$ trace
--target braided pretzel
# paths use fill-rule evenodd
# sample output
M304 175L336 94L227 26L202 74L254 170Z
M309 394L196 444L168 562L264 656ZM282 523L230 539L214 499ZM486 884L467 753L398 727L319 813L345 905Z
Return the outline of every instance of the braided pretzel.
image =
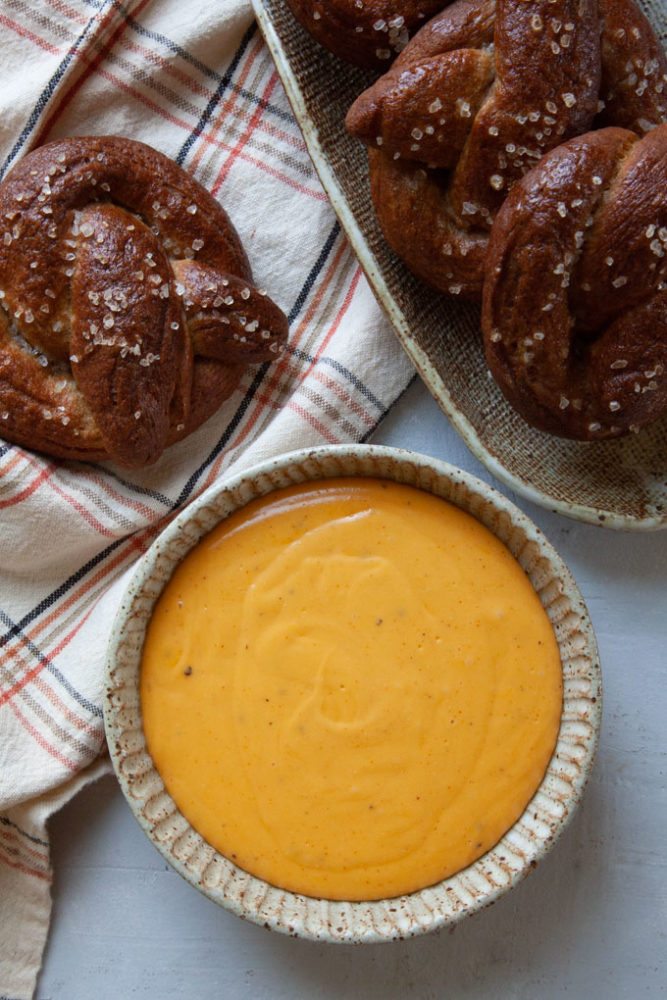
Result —
M346 61L364 67L384 70L405 46L410 35L428 19L444 7L449 0L286 0L297 20L319 43Z
M209 418L234 389L248 364L275 359L284 348L288 322L274 303L252 285L249 264L236 232L218 202L171 160L144 144L117 137L67 138L41 147L21 160L0 186L0 433L7 439L59 457L89 460L110 459L124 466L141 467L155 462L165 447L186 436Z
M458 0L418 32L386 74L358 98L346 117L348 130L369 145L371 192L378 219L388 242L414 273L444 292L477 298L481 293L484 259L490 230L496 214L511 187L551 148L591 128L596 113L601 107L605 124L615 123L642 132L665 119L667 108L667 62L647 21L630 0L538 0L529 4L521 0Z
M516 185L498 214L490 239L483 299L483 329L488 364L503 393L528 422L551 433L582 440L599 440L637 431L667 411L667 127L664 123L640 139L631 131L610 127L574 139L550 153Z

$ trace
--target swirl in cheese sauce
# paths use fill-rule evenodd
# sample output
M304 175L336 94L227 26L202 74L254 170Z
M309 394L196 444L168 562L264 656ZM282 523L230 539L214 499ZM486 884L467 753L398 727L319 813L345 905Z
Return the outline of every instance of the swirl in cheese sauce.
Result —
M509 551L473 517L428 493L388 481L351 478L310 483L275 492L233 514L200 542L177 568L157 604L148 629L142 660L141 693L143 720L149 750L170 794L189 821L212 845L243 868L277 886L313 896L352 900L395 896L423 888L467 866L493 846L520 816L542 779L556 741L562 705L562 668L554 632L531 584Z

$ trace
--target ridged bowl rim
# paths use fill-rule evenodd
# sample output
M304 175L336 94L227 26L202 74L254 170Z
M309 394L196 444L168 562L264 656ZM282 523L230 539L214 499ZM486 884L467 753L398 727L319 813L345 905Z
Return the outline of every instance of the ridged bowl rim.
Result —
M213 901L242 918L283 933L319 941L365 943L403 939L447 926L494 902L531 872L564 830L579 803L594 761L601 719L601 676L596 640L584 600L563 560L536 525L502 494L475 477L447 463L411 451L374 445L336 445L287 453L212 485L166 527L137 565L126 588L112 630L107 657L104 714L110 757L122 790L138 823L164 858L184 879ZM396 898L364 902L343 902L318 899L278 889L242 870L221 855L192 828L168 794L148 752L142 728L139 688L141 650L152 609L172 571L189 550L222 519L253 499L290 484L350 475L383 478L416 486L452 502L484 523L513 553L531 581L554 627L563 666L563 709L556 747L542 782L518 821L492 849L469 867L431 887Z

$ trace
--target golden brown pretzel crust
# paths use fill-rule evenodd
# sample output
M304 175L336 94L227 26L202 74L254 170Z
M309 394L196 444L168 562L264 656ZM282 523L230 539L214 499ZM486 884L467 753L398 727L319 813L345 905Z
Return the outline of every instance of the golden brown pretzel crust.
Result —
M549 149L589 129L601 108L607 122L642 131L665 119L667 90L663 78L667 62L647 21L630 0L535 0L457 0L417 33L387 73L357 99L347 116L348 131L368 144L371 191L376 212L387 241L415 273L441 291L472 297L481 295L483 263L489 230L508 191Z
M601 42L602 79L600 96L601 109L596 119L597 128L613 125L629 129L642 135L667 118L667 63L664 52L649 23L631 0L600 0L599 7L602 21Z
M447 4L448 0L286 0L298 22L320 43L345 61L364 67L384 70L405 46L410 35Z
M0 434L9 440L58 457L95 460L108 459L133 468L155 463L166 446L184 437L211 416L237 385L246 365L276 358L285 345L288 322L276 305L253 286L247 258L231 222L217 201L173 161L145 144L118 137L101 136L59 140L35 150L18 163L0 185Z
M601 440L635 431L658 418L667 407L667 123L651 131L641 141L632 131L611 127L577 137L549 154L515 186L499 213L490 238L483 303L483 329L488 365L504 394L529 423L554 434L584 440Z

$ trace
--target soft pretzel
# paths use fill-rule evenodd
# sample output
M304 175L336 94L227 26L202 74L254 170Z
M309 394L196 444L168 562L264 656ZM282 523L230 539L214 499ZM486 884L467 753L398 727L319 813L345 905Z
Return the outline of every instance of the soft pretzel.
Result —
M252 284L248 260L230 220L217 201L178 165L147 145L119 137L66 138L40 147L19 162L0 185L0 436L61 458L107 460L139 468L155 462L166 446L186 436L210 416L234 389L248 364L275 359L284 348L288 322L275 304Z
M505 395L530 424L551 433L582 440L599 440L637 431L667 411L667 123L650 131L642 140L628 130L611 127L577 137L545 156L514 188L499 213L490 236L483 301L483 328L488 366Z
M363 67L384 70L405 46L410 35L447 4L448 0L287 0L288 5L299 22L319 43L346 61Z
M663 121L667 112L667 61L646 19L629 0L535 0L457 0L418 32L385 75L359 97L346 116L349 131L368 144L371 192L378 219L388 242L416 274L443 292L477 298L481 293L484 259L490 230L497 211L514 184L549 150L592 127L596 112L604 115L603 124L615 123L642 132Z

